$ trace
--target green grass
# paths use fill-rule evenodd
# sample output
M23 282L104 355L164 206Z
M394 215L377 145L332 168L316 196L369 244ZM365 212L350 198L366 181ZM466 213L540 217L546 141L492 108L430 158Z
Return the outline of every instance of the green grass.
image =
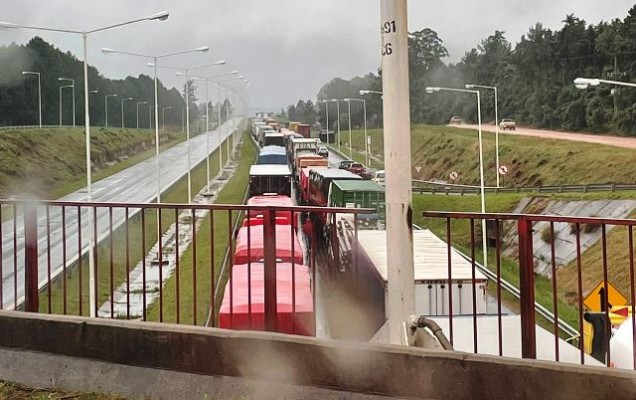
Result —
M158 299L148 310L148 320L204 325L209 312L213 290L217 285L225 285L226 276L219 276L223 260L228 243L228 235L234 221L239 215L235 212L230 214L224 211L216 211L212 216L208 215L202 222L196 236L196 266L193 266L194 246L190 246L181 259L179 269L166 281L163 291L163 314L161 319ZM249 177L249 168L253 164L256 154L256 150L250 138L249 130L243 133L243 144L240 150L239 164L234 174L215 200L215 204L242 204ZM215 309L219 307L222 299L218 297L215 301ZM193 281L196 274L196 289ZM179 301L177 309L177 292L179 296ZM179 283L179 288L177 291L177 278Z
M99 293L98 300L100 304L110 298L111 286L116 289L127 277L127 265L132 270L156 242L157 232L157 210L146 210L142 218L142 212L131 218L128 223L113 231L113 235L101 243L97 249ZM69 265L64 273L50 285L51 301L51 312L78 315L89 315L89 306L88 259L86 254L81 260L81 268L77 268L77 264ZM187 203L187 177L184 176L162 195L162 203ZM198 192L206 183L206 164L205 160L193 169L191 176L193 194ZM162 222L161 231L165 232L174 221L175 215L174 211L167 210L162 213ZM48 312L49 287L40 293L40 312ZM214 151L210 158L211 177L218 173L218 151ZM225 159L226 150L229 145L227 141L222 144L223 155ZM80 284L82 292L80 312ZM111 259L113 267L112 271L113 275L111 280ZM145 243L142 243L143 234L145 232ZM128 228L128 241L126 235L126 228ZM128 264L125 254L129 255Z
M35 400L56 400L67 399L90 400L115 400L126 399L123 397L114 395L91 393L82 393L65 391L51 390L28 388L24 386L13 383L0 381L0 399L15 400L24 400L28 399Z
M505 182L507 186L530 186L560 184L607 183L636 183L636 169L624 167L636 163L636 150L588 143L500 134L500 163L509 167L509 172ZM478 143L476 131L442 126L413 125L411 139L412 165L422 167L420 174L413 170L413 179L447 179L449 172L456 171L459 175L458 184L475 184L479 183ZM495 142L495 133L483 132L485 179L487 186L494 186L496 181ZM378 158L383 158L383 130L368 130L368 135L372 138L371 153ZM353 147L358 153L356 160L363 162L364 140L364 131L356 130L352 135ZM348 154L348 132L342 131L342 153Z

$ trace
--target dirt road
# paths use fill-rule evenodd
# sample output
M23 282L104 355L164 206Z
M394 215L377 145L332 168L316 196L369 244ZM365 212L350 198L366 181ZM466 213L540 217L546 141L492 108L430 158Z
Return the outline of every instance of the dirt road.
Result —
M529 136L554 139L594 143L619 147L626 148L636 149L636 138L587 134L536 129L517 127L515 131L505 131L499 130L500 134ZM470 129L477 129L477 125L450 125L448 126ZM482 125L483 130L491 132L495 132L495 125Z

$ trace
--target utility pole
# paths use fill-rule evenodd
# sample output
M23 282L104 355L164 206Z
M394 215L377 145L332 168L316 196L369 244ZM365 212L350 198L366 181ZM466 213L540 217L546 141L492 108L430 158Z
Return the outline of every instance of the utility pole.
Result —
M414 260L413 256L411 186L403 183L411 181L411 154L408 51L407 30L407 0L381 0L382 65L384 129L384 151L386 178L386 217L388 272L389 339L392 344L401 344L404 335L403 324L415 311L414 290Z

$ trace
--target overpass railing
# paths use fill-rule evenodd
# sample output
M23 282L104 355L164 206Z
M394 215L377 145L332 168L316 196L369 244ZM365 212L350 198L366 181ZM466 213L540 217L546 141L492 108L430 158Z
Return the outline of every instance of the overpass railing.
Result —
M490 354L509 355L519 345L521 357L546 359L636 369L636 341L634 251L634 219L593 218L539 215L424 212L425 225L438 230L448 248L446 264L448 269L448 285L452 282L452 267L456 260L452 255L457 252L471 263L474 275L481 263L487 266L487 275L490 279L488 292L495 294L496 312L490 316L492 325L483 323L489 316L473 313L468 331L473 338L466 351L482 352L486 336L495 342ZM458 305L456 296L446 296L448 335L457 340L459 325L453 314ZM503 281L513 282L517 288L510 291L517 299L502 292L510 289ZM511 323L511 318L518 318L518 324ZM487 257L483 257L485 243ZM520 340L512 339L520 334Z

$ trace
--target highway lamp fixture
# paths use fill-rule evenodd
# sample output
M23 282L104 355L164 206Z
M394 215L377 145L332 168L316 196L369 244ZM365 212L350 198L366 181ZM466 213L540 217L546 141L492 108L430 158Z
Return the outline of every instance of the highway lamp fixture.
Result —
M42 105L41 84L41 74L38 72L26 71L22 71L22 75L24 76L31 75L36 75L38 79L38 99L39 119L39 128L42 129Z
M426 93L431 94L443 91L465 93L476 95L477 106L478 124L479 159L480 169L481 212L486 213L485 196L485 183L484 174L483 151L481 119L480 92L477 90L454 88L436 87L426 87L425 89ZM482 236L483 258L483 263L484 267L487 267L487 251L486 224L485 220L482 220Z
M73 123L73 127L77 126L76 125L76 119L75 92L75 81L74 79L59 77L58 80L60 82L71 82L71 84L64 87L68 87L72 88L72 109ZM60 108L60 121L61 119L61 110Z
M89 103L88 60L87 56L88 50L88 36L92 34L144 21L165 21L169 16L168 11L162 11L146 17L123 22L90 30L83 31L64 29L21 25L0 21L0 30L23 28L26 29L74 34L82 36L83 46L83 64L84 96L86 159L87 195L88 202L92 202L92 188L90 138L90 122ZM97 314L97 287L95 281L95 264L94 255L96 238L94 229L91 229L92 225L97 223L93 219L93 213L89 212L88 221L88 230L90 235L89 246L89 290L90 316L94 318Z
M134 99L131 97L127 97L129 98L125 98L121 99L121 128L123 129L125 128L124 109L124 102L128 101L132 101Z
M190 53L199 52L208 52L210 47L202 46L192 49L159 55L150 55L116 50L109 48L102 48L101 51L105 54L121 54L145 58L153 60L152 66L154 69L154 96L155 136L156 180L157 191L156 194L156 199L157 203L161 202L160 164L159 157L160 149L158 103L158 89L157 64L159 59ZM150 128L152 128L152 114L149 110ZM164 16L160 16L159 19Z
M226 64L226 60L220 60L213 63L189 68L179 68L163 66L157 66L156 63L148 63L147 66L150 67L161 68L179 71L175 73L178 76L184 76L186 83L186 93L184 101L186 106L185 113L186 136L187 150L187 164L188 172L187 170L188 193L188 203L191 203L192 190L191 169L190 138L190 125L189 100L188 96L189 92L189 71ZM200 51L207 51L210 49L206 47L200 47Z
M496 184L499 189L500 185L500 175L499 170L500 166L499 147L499 131L498 108L498 94L497 87L493 86L474 84L466 84L464 88L475 90L481 89L485 89L494 91L494 101L495 123L495 133L496 161L495 165L496 171Z

